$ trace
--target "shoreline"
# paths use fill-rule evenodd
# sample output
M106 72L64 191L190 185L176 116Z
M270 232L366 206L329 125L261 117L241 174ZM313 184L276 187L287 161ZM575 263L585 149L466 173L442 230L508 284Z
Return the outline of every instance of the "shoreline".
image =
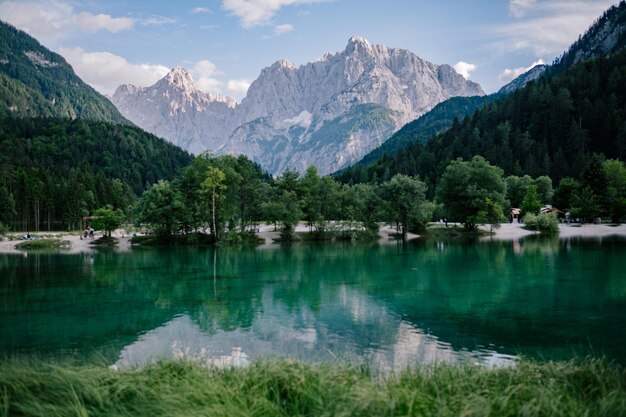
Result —
M626 237L626 224L615 225L599 224L559 224L559 239L576 237L589 238L601 238L611 236L621 236ZM70 242L70 248L62 250L63 253L73 254L95 251L99 248L89 244L95 240L82 238L78 233L64 232L34 232L30 235L37 238L48 238L66 240ZM480 240L517 240L540 233L523 229L523 224L513 223L503 223L499 229L492 235L481 236ZM275 243L273 239L279 237L279 232L274 230L273 225L262 224L257 235L265 241L257 247L263 249L278 247L280 243ZM118 244L111 249L121 252L131 250L130 236L120 230L111 235L118 240ZM385 225L380 228L378 244L390 244L398 241L390 237L396 232L395 227ZM27 250L16 249L15 245L24 240L0 240L0 253L15 253L26 254ZM296 228L296 232L308 232L306 225L301 224ZM408 233L407 240L418 239L419 235ZM480 229L488 232L488 226L481 226ZM25 234L16 232L11 236L21 236ZM432 223L431 227L445 227Z

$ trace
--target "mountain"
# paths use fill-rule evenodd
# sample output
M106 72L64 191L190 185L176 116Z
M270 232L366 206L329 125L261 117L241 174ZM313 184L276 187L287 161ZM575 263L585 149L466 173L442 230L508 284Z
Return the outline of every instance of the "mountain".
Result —
M74 72L71 66L59 55L42 46L37 40L8 24L0 21L0 114L24 117L33 117L42 116L47 117L82 118L122 124L131 124L120 113L111 102L80 79Z
M498 97L494 95L486 96L460 97L454 97L444 101L436 106L430 111L405 125L380 146L367 154L354 165L362 165L367 166L375 162L384 155L391 156L395 154L409 144L415 142L425 143L435 135L448 129L453 123L453 119L461 119L487 104Z
M498 92L498 94L508 94L526 86L530 82L536 80L544 74L549 67L546 65L536 65L507 84L502 87Z
M224 98L208 100L206 106L212 105L215 111L201 110L207 107L183 107L184 98L202 94L192 83L185 83L185 94L181 97L166 78L146 90L124 85L113 95L113 101L124 115L138 125L198 153L207 148L222 154L245 154L275 175L290 167L303 172L309 164L315 164L323 175L349 165L379 145L404 124L427 112L437 104L451 97L485 95L479 85L466 80L448 65L435 65L406 50L371 44L365 39L354 36L342 52L324 55L321 59L298 67L289 61L281 60L262 70L259 76L251 85L246 96L239 105L232 106L230 100ZM199 140L191 136L191 131L199 133Z
M552 65L551 72L556 73L563 72L577 63L591 60L608 56L622 49L626 46L626 2L622 1L620 3L609 8L587 31L587 32L571 45L569 49Z
M183 67L176 67L162 79L152 86L144 88L131 85L121 85L112 96L112 100L120 111L139 126L158 136L166 138L174 144L193 153L198 154L207 149L215 149L222 145L225 137L229 134L227 117L236 104L235 100L229 97L204 93L197 88L188 72Z
M626 117L623 110L626 106L626 48L617 49L611 47L608 54L591 60L582 60L567 68L561 66L557 72L547 68L545 75L510 94L502 95L461 121L457 120L448 130L423 143L415 141L405 146L392 156L385 154L367 166L357 165L338 174L338 178L345 182L382 181L395 174L418 175L428 183L432 194L437 180L449 162L457 158L468 160L478 154L501 168L506 175L550 176L555 183L565 177L578 178L595 153L609 159L626 160ZM592 50L599 51L598 47L589 46L598 38L599 28L607 28L607 22L625 22L611 27L615 34L604 33L602 39L618 39L625 25L626 2L608 10L584 35L563 57L578 56L577 51ZM558 60L557 65L573 60Z
M522 88L532 81L536 81L543 76L548 78L565 72L579 62L605 57L621 50L626 46L626 2L622 1L619 5L613 6L606 11L565 53L550 66L542 65L537 65L504 86L495 94L483 98L461 97L450 99L440 104L428 113L411 122L395 133L392 137L355 164L347 172L337 173L346 178L353 176L364 177L363 168L372 165L384 166L388 163L380 160L405 151L405 147L417 142L422 143L428 141L436 134L444 131L452 125L454 118L462 119L485 105Z

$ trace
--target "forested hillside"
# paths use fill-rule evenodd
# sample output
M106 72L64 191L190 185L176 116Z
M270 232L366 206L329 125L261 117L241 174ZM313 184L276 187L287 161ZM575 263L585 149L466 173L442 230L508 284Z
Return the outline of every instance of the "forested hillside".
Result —
M0 118L0 223L8 224L20 230L65 229L79 228L81 216L92 213L95 208L111 205L116 208L124 208L149 185L160 179L171 179L193 159L189 154L163 140L134 127L78 119L74 120L54 118Z
M110 101L80 79L63 57L45 48L34 38L6 23L0 21L0 115L5 116L50 117L81 118L127 124L132 124L121 115Z
M430 111L419 118L409 123L404 126L379 147L366 155L355 165L362 165L367 166L379 159L384 155L392 156L409 144L415 142L423 143L427 141L437 134L449 128L455 118L462 118L488 103L496 99L495 95L488 96L458 97L454 97L444 101L436 106Z
M416 148L421 148L413 142L425 143L438 133L442 132L451 126L455 117L461 120L486 104L491 102L524 86L529 81L540 77L547 78L565 74L578 63L606 58L618 53L626 46L626 2L623 1L605 11L594 23L568 50L549 67L539 66L532 69L501 89L499 93L485 97L455 98L445 101L420 118L406 125L378 148L371 152L351 168L341 175L341 178L363 181L371 180L373 173L376 180L389 168L390 175L394 174L394 166L399 165L404 172L415 171L416 167L410 168L405 165L416 165L410 160L416 158ZM534 102L542 93L524 97L527 107L536 104L534 111L540 114L552 98L544 96L540 101ZM526 173L538 172L549 174L559 167L541 170L533 165L542 164L546 154L535 155L536 162L529 161L531 171ZM595 100L611 99L603 94L608 91L605 87L603 90L594 89L595 96L588 99L593 105ZM569 76L566 89L576 89L577 75ZM584 89L573 97L577 104L583 102L582 97L590 90ZM593 70L591 77L603 77L608 82L607 72ZM390 164L388 160L399 152L410 154L405 156L400 155L396 157L396 162ZM558 94L559 85L551 84L551 94ZM378 167L366 171L361 166L368 166L374 164ZM562 171L555 179L571 174ZM518 162L523 171L525 161L522 160ZM588 128L579 123L580 129L588 131ZM620 65L616 61L607 65ZM612 85L604 85L610 90ZM556 155L550 155L553 160Z
M487 105L462 121L456 120L450 129L427 143L412 143L394 156L385 156L369 167L358 166L339 174L338 178L345 182L382 181L397 173L420 176L432 185L450 161L459 157L469 160L475 155L481 155L504 170L505 174L538 176L547 174L556 182L567 176L578 177L592 153L601 153L607 158L617 158L623 160L626 156L626 53L620 52L610 57L578 64L560 76L543 78L512 94Z

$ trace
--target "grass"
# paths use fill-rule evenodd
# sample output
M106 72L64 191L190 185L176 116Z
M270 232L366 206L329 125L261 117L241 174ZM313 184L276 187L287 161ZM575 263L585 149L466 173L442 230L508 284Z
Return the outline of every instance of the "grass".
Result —
M60 249L69 248L72 244L68 241L57 239L37 239L35 240L29 240L21 242L15 245L15 248L20 249L34 250L43 249Z
M99 238L91 241L90 244L95 246L102 247L113 247L117 245L119 243L117 239L113 237L107 236L103 236Z
M8 360L0 364L0 416L296 416L614 416L626 416L626 373L624 368L601 360L588 359L583 361L560 363L535 363L523 361L513 368L489 370L478 366L431 366L386 377L373 376L367 368L348 365L313 365L287 360L255 361L248 368L208 369L187 362L171 361L132 370L116 371L96 366L62 365L37 361Z

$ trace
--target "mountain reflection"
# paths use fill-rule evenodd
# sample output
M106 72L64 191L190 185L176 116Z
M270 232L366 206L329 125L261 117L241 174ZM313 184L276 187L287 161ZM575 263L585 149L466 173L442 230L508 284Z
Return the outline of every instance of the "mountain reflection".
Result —
M626 246L623 241L607 239L602 241L526 239L514 242L497 242L423 241L399 246L329 245L317 246L303 245L272 249L136 249L127 253L102 252L86 255L31 254L27 257L0 254L0 351L6 354L39 353L85 355L95 351L121 366L148 362L161 357L191 356L226 360L238 347L249 359L277 355L317 361L367 361L383 371L424 363L474 361L499 365L518 354L558 359L593 351L619 361L626 357L623 313L626 309Z

